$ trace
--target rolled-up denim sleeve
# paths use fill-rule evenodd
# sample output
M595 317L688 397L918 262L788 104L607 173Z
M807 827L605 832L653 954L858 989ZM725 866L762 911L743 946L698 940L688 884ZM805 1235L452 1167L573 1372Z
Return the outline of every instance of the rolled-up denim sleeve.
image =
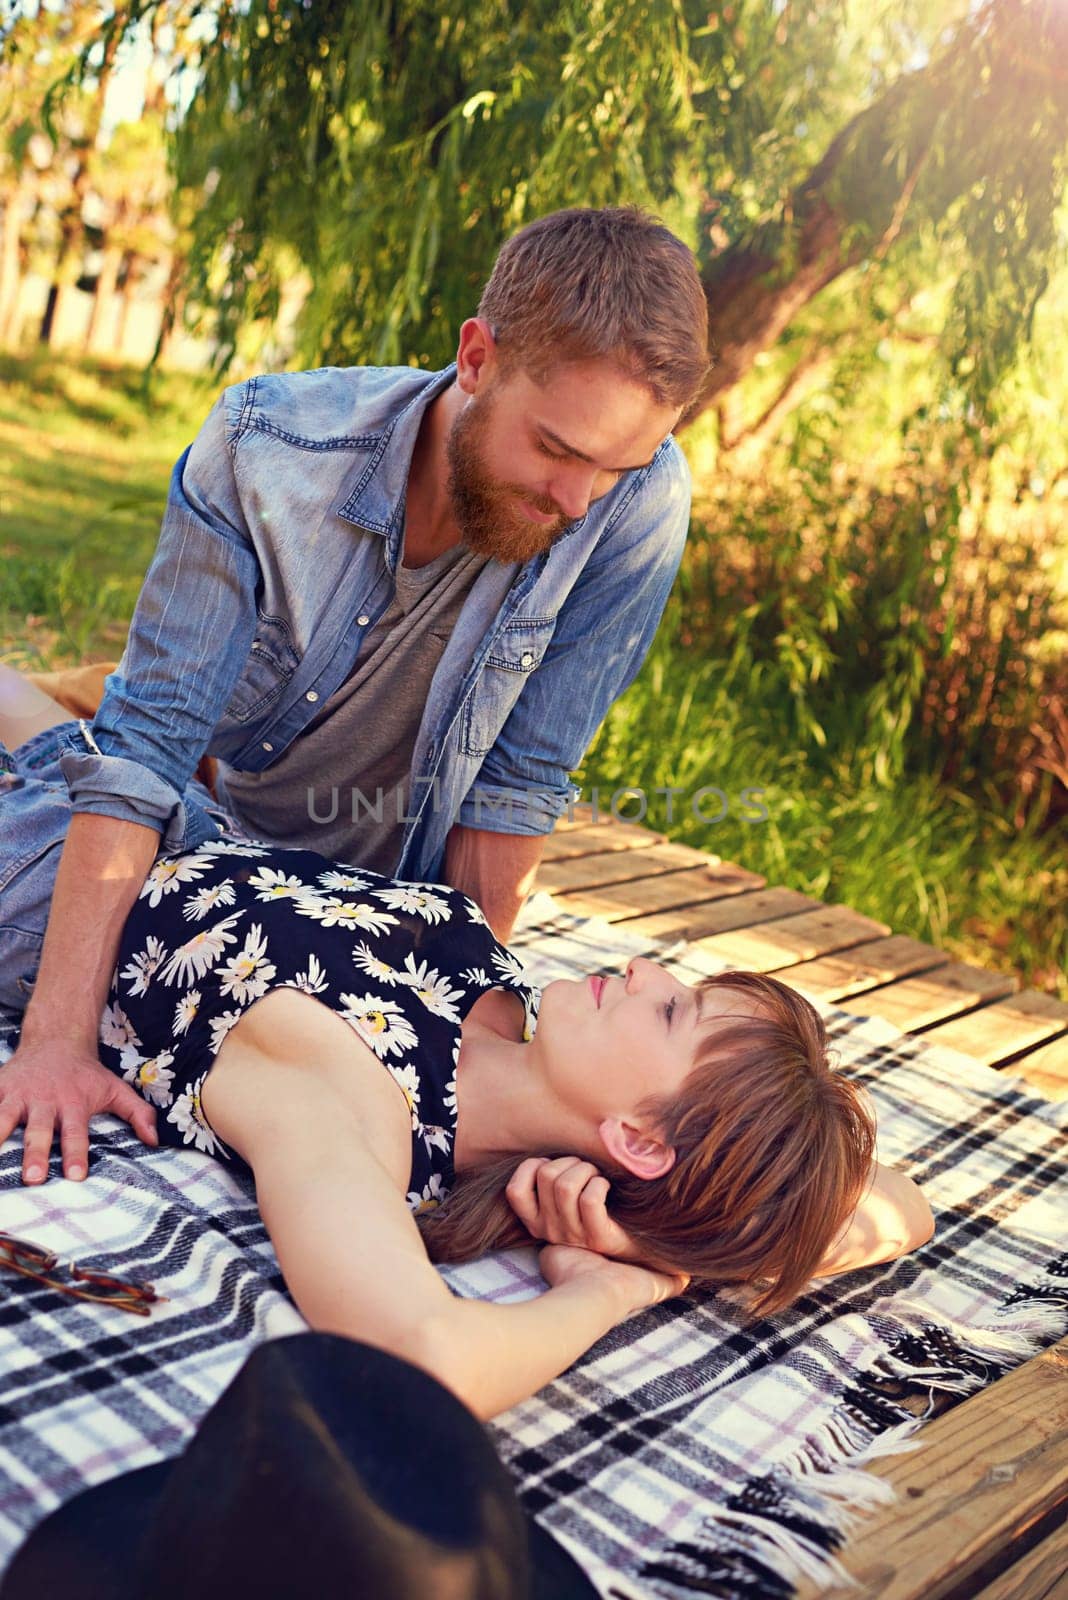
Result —
M184 791L232 693L255 634L258 564L244 517L233 470L237 437L227 418L240 415L242 385L221 395L196 439L175 465L158 545L139 595L121 661L105 681L104 696L85 739L72 738L60 761L75 813L92 813L143 823L169 836Z
M504 725L457 815L464 826L520 834L550 833L575 790L569 775L579 765L609 708L634 680L649 650L679 567L689 526L691 491L689 471L680 447L670 439L634 493L612 518L558 615L551 642Z

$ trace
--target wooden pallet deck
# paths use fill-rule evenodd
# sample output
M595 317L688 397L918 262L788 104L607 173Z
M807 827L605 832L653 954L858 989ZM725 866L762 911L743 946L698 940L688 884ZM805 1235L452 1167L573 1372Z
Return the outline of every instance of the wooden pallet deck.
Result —
M952 959L947 953L845 907L825 905L791 889L769 886L762 877L737 865L671 842L641 825L594 819L588 808L576 807L572 818L563 818L548 840L535 884L578 915L595 915L656 942L690 941L729 964L774 974L812 998L830 1001L857 1014L883 1017L907 1034L921 1035L994 1068L1010 1067L1046 1098L1068 1098L1068 1004L1036 991L1020 990L1013 978Z
M824 905L719 858L676 844L640 825L594 819L588 808L578 807L549 837L535 884L578 915L595 915L666 945L685 938L732 965L773 973L805 994L860 1014L885 1018L902 1030L1022 1077L1044 1099L1068 1099L1068 1005L1040 992L1023 990L1012 979L965 963L845 907ZM821 1591L802 1585L797 1600L1068 1600L1068 1342L1067 1338L925 1425L912 1453L887 1458L867 1469L896 1486L897 1502L868 1518L839 1557L858 1588Z

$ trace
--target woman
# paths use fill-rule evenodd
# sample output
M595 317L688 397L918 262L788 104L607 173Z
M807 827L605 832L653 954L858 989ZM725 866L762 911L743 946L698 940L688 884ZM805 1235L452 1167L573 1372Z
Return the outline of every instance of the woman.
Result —
M873 1164L874 1124L852 1083L829 1068L822 1022L804 999L772 978L736 972L689 987L649 960L633 959L623 974L549 983L539 997L468 898L442 886L402 884L316 856L230 836L155 862L126 921L100 1031L101 1059L155 1105L160 1142L194 1145L255 1174L258 1201L294 1299L312 1326L385 1348L432 1373L484 1419L537 1391L619 1321L698 1282L747 1288L759 1313L783 1309L811 1277L894 1258L931 1236L930 1210L910 1180ZM549 1293L509 1307L453 1298L431 1262L466 1258L532 1237L552 1241L540 1258Z

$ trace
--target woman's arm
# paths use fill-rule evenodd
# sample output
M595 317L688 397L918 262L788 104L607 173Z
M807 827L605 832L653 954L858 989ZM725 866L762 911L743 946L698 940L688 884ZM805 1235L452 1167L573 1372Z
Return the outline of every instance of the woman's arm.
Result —
M871 1185L851 1217L818 1266L815 1276L830 1276L898 1258L927 1242L934 1234L934 1219L930 1207L921 1190L911 1179L894 1169L873 1162Z
M635 1311L681 1291L686 1282L581 1252L555 1253L546 1264L555 1286L538 1298L508 1307L454 1297L427 1256L415 1221L404 1200L392 1114L384 1122L351 1092L343 1092L333 1069L286 1065L247 1053L217 1064L203 1088L203 1105L213 1125L254 1167L260 1209L294 1299L311 1325L384 1348L432 1373L483 1420L528 1397L565 1369L607 1331ZM403 1100L377 1063L373 1065L409 1123Z

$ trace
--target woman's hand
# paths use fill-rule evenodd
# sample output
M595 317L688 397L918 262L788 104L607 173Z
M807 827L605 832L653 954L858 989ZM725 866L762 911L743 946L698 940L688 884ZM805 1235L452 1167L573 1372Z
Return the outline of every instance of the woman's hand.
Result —
M557 1158L533 1157L521 1162L505 1190L509 1203L532 1237L559 1246L574 1246L619 1260L638 1259L631 1238L609 1215L605 1206L610 1184L594 1165L575 1156Z
M623 1318L683 1293L689 1285L690 1277L686 1273L670 1274L646 1267L615 1261L583 1248L550 1244L539 1253L539 1268L547 1283L554 1288L592 1274L610 1278L619 1288L624 1307Z

